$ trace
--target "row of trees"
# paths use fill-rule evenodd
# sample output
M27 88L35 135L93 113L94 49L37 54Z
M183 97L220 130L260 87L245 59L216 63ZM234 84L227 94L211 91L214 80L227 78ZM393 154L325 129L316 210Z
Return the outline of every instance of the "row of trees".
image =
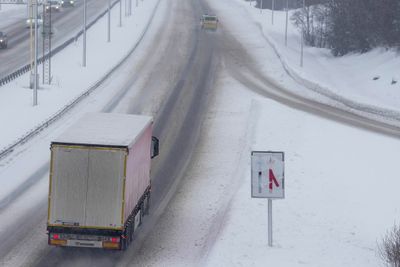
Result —
M291 19L302 31L307 44L313 46L330 48L335 56L340 56L350 52L360 52L362 53L379 46L400 48L400 0L306 0L306 9L300 9L294 13ZM296 2L298 6L302 0L290 0ZM275 2L287 2L284 0L275 0Z

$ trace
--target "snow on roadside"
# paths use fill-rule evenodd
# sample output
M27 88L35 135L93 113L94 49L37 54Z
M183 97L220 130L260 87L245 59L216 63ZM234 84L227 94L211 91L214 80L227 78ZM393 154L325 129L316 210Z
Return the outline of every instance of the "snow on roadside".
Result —
M400 210L397 204L400 200L397 190L400 184L397 174L397 159L400 155L400 144L395 139L346 126L286 107L271 100L258 98L253 101L249 117L251 122L248 131L252 142L250 146L241 146L242 153L247 156L241 161L231 163L237 170L236 175L240 176L240 185L220 223L220 229L215 235L216 242L207 259L208 266L337 266L378 266L382 264L376 253L377 243L389 227L400 218ZM250 150L262 150L284 151L286 160L286 200L274 200L274 248L267 247L267 199L251 199L250 184ZM231 84L221 89L228 95L238 95L244 103L254 96L242 94L244 89ZM240 132L241 124L228 130L235 133ZM230 107L229 100L219 105Z
M272 45L275 49L286 68L297 80L309 87L320 87L315 90L323 91L326 90L344 97L358 102L382 107L400 111L400 74L398 71L400 68L400 55L395 51L378 48L364 54L351 54L341 57L334 57L328 49L305 47L304 52L304 67L300 68L300 36L299 31L289 20L288 29L288 45L286 48L284 44L286 13L283 11L274 11L274 25L271 24L271 10L265 10L261 13L258 9L242 0L235 0L243 9L247 10L249 16L262 27L264 36ZM398 82L392 85L392 80ZM289 13L289 19L293 12Z
M24 134L29 131L54 114L86 90L123 58L139 39L149 20L158 0L141 1L138 8L134 9L134 14L130 17L123 17L123 26L118 28L119 18L119 10L118 5L112 9L112 19L111 42L107 44L107 15L97 22L87 33L87 68L81 67L82 56L82 38L52 58L52 70L53 80L51 86L45 85L38 90L38 106L32 108L32 90L27 88L29 81L29 72L8 85L1 87L0 94L0 115L0 124L8 126L2 128L0 143L0 149L15 141Z

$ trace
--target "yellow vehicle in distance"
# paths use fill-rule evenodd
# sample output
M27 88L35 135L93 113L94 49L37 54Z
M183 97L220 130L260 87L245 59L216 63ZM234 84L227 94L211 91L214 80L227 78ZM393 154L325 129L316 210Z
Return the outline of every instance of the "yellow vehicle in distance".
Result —
M218 24L218 20L217 16L213 15L210 15L206 14L202 16L201 21L201 25L202 29L215 30L217 30Z

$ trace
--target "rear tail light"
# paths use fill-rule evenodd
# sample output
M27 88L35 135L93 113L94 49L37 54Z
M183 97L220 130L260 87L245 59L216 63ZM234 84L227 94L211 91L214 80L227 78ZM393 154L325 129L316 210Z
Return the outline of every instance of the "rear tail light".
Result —
M117 237L112 237L111 240L112 243L118 243L119 242L119 238Z
M60 237L60 234L51 234L50 238L51 236L51 239L56 239L54 240L60 239L61 235Z

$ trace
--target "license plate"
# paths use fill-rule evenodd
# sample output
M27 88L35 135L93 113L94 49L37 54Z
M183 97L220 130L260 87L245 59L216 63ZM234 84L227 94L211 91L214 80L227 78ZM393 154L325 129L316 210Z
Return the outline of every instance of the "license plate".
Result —
M102 247L102 243L101 241L97 241L81 240L68 240L67 242L67 246L80 247L91 247L100 248Z

